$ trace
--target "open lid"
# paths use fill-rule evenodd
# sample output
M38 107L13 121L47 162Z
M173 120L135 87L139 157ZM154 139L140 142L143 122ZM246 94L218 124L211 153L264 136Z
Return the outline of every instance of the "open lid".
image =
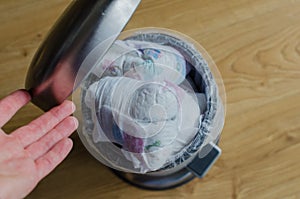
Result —
M123 29L133 14L141 0L76 0L68 7L62 16L57 22L35 55L33 59L27 74L25 86L30 92L32 96L32 102L45 111L59 104L69 97L81 82L93 67L93 63L86 65L84 69L80 68L81 64L89 53L97 46L101 45L101 52L95 60L99 60L107 51ZM78 76L79 69L86 71L86 74L82 73Z

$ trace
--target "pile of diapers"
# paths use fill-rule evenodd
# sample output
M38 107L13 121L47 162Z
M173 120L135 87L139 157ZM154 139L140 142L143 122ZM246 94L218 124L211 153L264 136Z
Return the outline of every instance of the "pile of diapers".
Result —
M192 141L198 131L201 124L201 116L204 110L200 107L205 107L206 101L205 95L201 93L195 93L193 88L186 79L186 75L189 69L188 64L184 58L175 48L150 42L142 41L126 40L128 41L116 41L106 54L97 68L94 72L100 79L88 86L84 99L84 103L91 111L91 118L94 124L90 134L93 143L110 142L119 148L128 161L132 163L133 167L143 173L160 169L174 156L183 149L186 145Z

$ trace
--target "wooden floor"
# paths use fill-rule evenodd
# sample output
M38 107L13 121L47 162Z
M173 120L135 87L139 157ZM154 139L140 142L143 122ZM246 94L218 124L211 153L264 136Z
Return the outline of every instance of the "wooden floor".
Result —
M112 198L116 199L137 198L197 198L205 199L234 198L293 199L300 198L300 0L148 0L144 0L125 29L139 28L150 26L169 28L185 33L203 45L215 61L224 79L227 95L227 109L226 122L219 146L224 150L222 156L204 179L197 179L188 184L176 189L159 192L146 191L127 185L89 155L81 143L77 135L73 136L75 145L73 150L66 160L53 173L43 180L27 198L33 199L48 198L58 199L73 198ZM35 52L50 28L71 0L53 0L49 1L31 0L22 0L16 1L0 0L0 98L12 91L23 87L27 69ZM28 122L42 113L39 109L30 104L23 108L4 129L8 132Z

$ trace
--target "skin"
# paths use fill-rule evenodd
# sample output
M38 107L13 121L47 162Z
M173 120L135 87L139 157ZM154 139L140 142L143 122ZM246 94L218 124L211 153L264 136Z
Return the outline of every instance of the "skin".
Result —
M74 104L70 101L66 101L54 108L28 124L17 129L8 135L0 128L0 199L11 199L24 198L34 189L38 182L50 173L67 155L70 151L73 145L72 140L68 137L75 131L78 126L78 122L75 117L70 116L75 110ZM30 101L30 96L25 90L19 90L12 93L0 101L0 127L2 128L18 110Z

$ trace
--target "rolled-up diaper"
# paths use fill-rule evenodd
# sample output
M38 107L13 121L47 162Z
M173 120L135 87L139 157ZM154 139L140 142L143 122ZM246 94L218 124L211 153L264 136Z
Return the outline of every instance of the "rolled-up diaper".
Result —
M126 40L128 41L123 41L117 40L112 46L102 60L99 66L98 65L99 69L96 74L100 77L109 76L125 76L141 80L152 81L168 81L176 84L180 84L185 78L186 74L186 62L183 56L175 49L171 47L148 42L136 41Z
M162 167L168 160L185 146L195 135L200 122L200 111L197 103L197 99L173 83L169 82L150 82L133 79L125 77L105 77L96 82L89 87L85 99L85 103L92 111L94 123L94 128L92 137L94 143L111 141L121 148L120 149L126 158L131 161L135 168L139 168L143 172L156 170Z

